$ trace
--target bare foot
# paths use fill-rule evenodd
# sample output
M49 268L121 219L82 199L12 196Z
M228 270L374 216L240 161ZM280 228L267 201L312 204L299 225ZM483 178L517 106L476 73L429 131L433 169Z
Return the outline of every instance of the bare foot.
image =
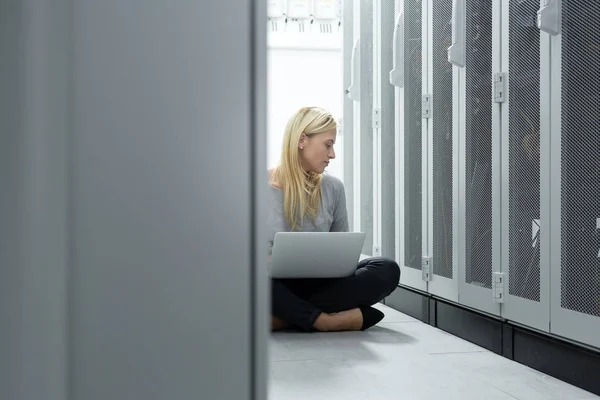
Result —
M359 308L349 310L330 314L323 313L318 317L313 326L316 329L320 331L356 331L361 329L363 324L363 315Z
M279 317L272 316L271 323L271 330L274 331L283 329L289 326L288 325L285 321L284 321L278 318Z

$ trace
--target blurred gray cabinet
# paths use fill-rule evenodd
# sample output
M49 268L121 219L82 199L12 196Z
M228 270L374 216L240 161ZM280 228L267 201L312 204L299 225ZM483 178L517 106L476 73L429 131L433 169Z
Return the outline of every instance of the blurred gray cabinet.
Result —
M264 265L263 193L266 189L265 112L266 6L259 2L169 2L29 0L6 0L0 6L0 252L0 398L15 400L116 399L262 399L266 398L267 280L259 266Z

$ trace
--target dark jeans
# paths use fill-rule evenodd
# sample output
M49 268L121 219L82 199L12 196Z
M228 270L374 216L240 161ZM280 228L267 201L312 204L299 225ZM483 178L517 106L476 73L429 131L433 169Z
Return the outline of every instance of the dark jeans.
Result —
M383 258L370 258L360 262L354 275L346 278L324 279L272 279L272 314L289 324L294 325L306 331L311 331L315 321L321 313L334 313L364 306L370 306L380 301L394 291L398 285L400 277L400 268L395 261Z

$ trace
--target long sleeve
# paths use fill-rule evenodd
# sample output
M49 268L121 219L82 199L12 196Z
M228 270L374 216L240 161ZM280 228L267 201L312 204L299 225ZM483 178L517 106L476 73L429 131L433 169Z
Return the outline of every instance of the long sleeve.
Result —
M346 199L344 187L343 185L340 185L336 191L337 199L336 205L333 217L333 221L332 225L330 229L331 232L347 232L349 229L348 215L346 205Z

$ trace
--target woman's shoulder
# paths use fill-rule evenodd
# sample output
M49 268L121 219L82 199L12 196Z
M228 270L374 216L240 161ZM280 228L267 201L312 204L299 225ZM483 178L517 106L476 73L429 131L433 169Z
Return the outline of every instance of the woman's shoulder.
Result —
M327 173L323 173L322 176L322 185L323 189L328 190L326 189L331 189L337 192L338 191L343 191L344 189L344 185L341 179L333 175Z

